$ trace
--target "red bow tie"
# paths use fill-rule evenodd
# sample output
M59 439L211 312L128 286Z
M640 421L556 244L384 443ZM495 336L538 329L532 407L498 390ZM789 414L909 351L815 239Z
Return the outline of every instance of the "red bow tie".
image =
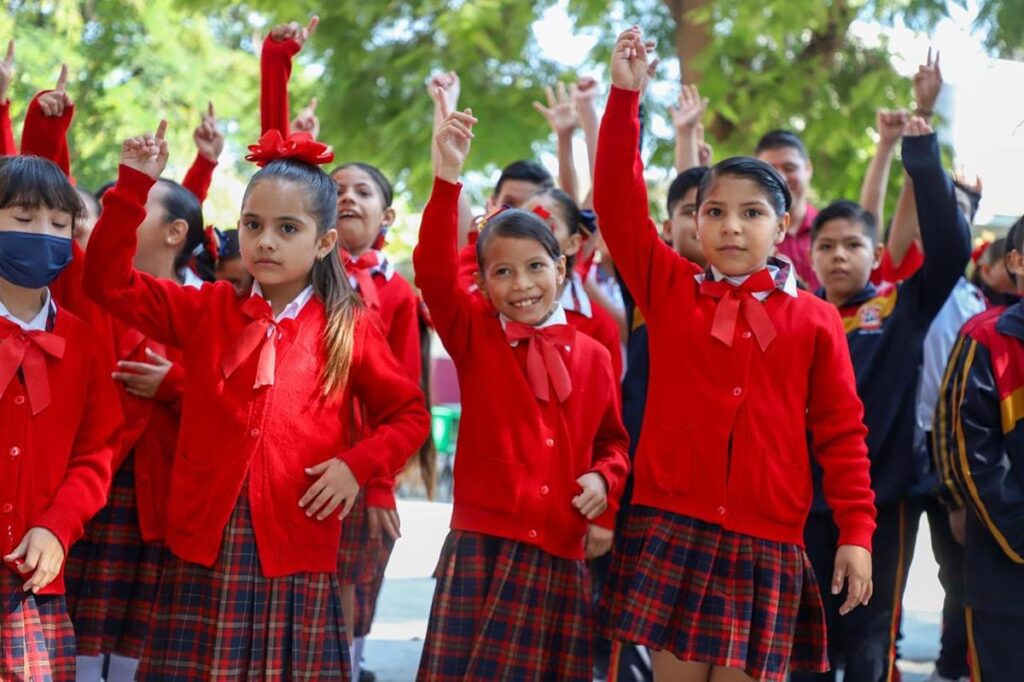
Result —
M564 324L539 328L508 320L505 326L506 336L510 342L530 341L527 351L527 378L537 398L543 401L550 400L549 378L559 402L564 402L572 392L571 378L558 346L570 346L574 340L575 332L574 327Z
M355 279L360 293L365 303L372 309L380 310L380 302L378 289L373 277L373 270L379 267L380 263L377 253L373 251L368 251L357 257L352 256L349 252L341 250L341 257L346 273Z
M753 293L771 292L775 287L775 282L766 268L747 278L741 285L734 285L724 280L715 282L708 275L700 284L700 293L719 299L712 324L711 335L731 347L734 338L741 305L744 316L763 352L776 336L776 330L763 304L755 299Z
M243 314L252 320L243 331L234 345L224 357L222 365L225 378L229 378L258 348L260 349L254 388L273 385L276 362L276 324L269 303L259 295L249 297L242 307Z
M46 356L57 359L63 358L66 345L65 339L52 333L39 331L24 332L14 324L5 323L0 331L4 335L0 345L0 389L5 392L20 366L22 370L25 385L33 416L37 415L50 404L51 398Z

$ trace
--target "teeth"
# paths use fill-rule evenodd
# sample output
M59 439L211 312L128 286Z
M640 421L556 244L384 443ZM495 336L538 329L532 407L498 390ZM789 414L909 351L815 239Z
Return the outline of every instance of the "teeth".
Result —
M524 308L529 307L535 304L539 299L532 299L513 303L513 306L517 308Z

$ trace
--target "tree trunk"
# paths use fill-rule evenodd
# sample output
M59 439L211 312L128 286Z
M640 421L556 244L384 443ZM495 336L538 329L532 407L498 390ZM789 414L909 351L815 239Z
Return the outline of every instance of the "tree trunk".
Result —
M676 24L675 33L675 45L680 64L681 79L683 83L700 83L700 71L695 67L696 58L711 41L710 30L710 25L689 20L685 15L692 10L705 7L711 4L711 0L664 0L669 9Z

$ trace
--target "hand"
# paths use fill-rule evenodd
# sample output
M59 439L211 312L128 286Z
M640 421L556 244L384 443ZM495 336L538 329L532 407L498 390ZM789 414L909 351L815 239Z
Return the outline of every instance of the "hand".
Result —
M962 546L965 544L966 528L966 508L961 508L957 510L949 512L949 521L951 533L956 541Z
M576 107L578 113L582 113L583 111L595 109L597 97L600 93L599 83L594 77L586 76L579 79L571 88L571 96Z
M713 147L705 141L704 130L704 126L698 123L696 127L698 154L698 166L710 167L713 156Z
M50 530L40 527L32 527L26 534L14 550L4 558L4 562L13 563L22 575L33 574L23 586L23 590L37 594L54 580L58 575L65 559L65 550L59 539Z
M708 98L701 98L698 87L694 85L684 85L678 100L679 104L678 108L670 106L669 111L677 134L694 130L696 126L700 124L702 116L705 112L709 102Z
M973 180L969 179L964 167L960 164L954 172L954 180L960 185L979 195L983 194L983 185L980 176L975 175Z
M613 531L594 524L589 524L587 533L584 542L585 558L588 560L594 559L604 555L611 549L614 536Z
M66 86L68 74L68 66L62 65L55 89L40 96L38 101L45 117L57 117L62 116L67 108L72 106L72 101L66 93Z
M380 539L382 529L392 540L396 540L401 537L400 526L400 518L397 510L387 508L367 507L367 516L369 531L369 537L374 540Z
M462 112L448 110L446 102L442 102L441 112L444 119L434 134L434 143L440 162L438 177L452 183L458 182L463 166L468 155L473 137L472 127L478 122L469 108Z
M313 14L306 26L302 26L296 22L292 22L276 26L270 31L270 38L276 42L280 42L288 40L294 40L301 48L314 32L319 22L319 17Z
M320 123L318 118L315 113L318 102L317 98L313 96L307 106L302 109L292 123L291 128L293 132L303 132L308 133L315 139L319 138L320 128Z
M577 128L577 117L573 102L563 82L559 81L557 85L557 97L554 89L549 86L545 87L547 106L536 101L532 104L536 110L546 118L554 133L559 136L570 135Z
M929 47L926 64L920 65L917 73L913 78L913 84L916 106L916 113L925 116L930 116L934 111L934 107L942 87L943 81L939 60L940 54L937 50L933 60L931 47Z
M840 615L846 615L859 605L867 605L873 593L872 572L872 560L870 552L865 548L854 545L841 545L836 552L835 565L831 588L831 595L837 595L841 593L845 582L848 590L847 599L839 610Z
M124 383L126 392L136 397L148 399L154 398L162 382L172 367L173 363L149 349L146 349L146 355L153 363L121 361L116 364L122 371L112 373L113 378Z
M876 113L876 124L879 135L879 146L891 147L895 145L904 133L908 120L909 116L906 110L895 110L879 109Z
M903 133L905 137L914 137L928 135L933 133L933 128L929 125L925 119L919 116L912 116L909 121Z
M351 511L359 492L359 485L347 464L337 458L331 458L305 470L306 475L319 477L300 499L299 506L306 510L306 515L310 517L316 515L317 520L322 521L332 514L341 506L342 510L338 519L344 519Z
M211 162L216 163L224 148L225 138L218 128L213 103L209 100L207 112L203 116L200 124L194 131L193 138L199 154Z
M155 134L147 134L130 138L123 143L122 148L120 163L143 173L155 180L159 178L166 166L168 158L168 150L165 135L167 127L167 120L161 120Z
M9 41L5 58L0 63L0 105L7 100L7 92L14 76L14 52L15 44L13 39Z
M438 107L442 101L447 103L447 111L454 111L457 109L461 87L460 79L455 71L451 71L444 73L434 74L427 80L427 91Z
M572 503L575 508L588 519L592 520L601 515L607 508L607 487L604 479L599 473L589 472L578 478L577 483L583 489L581 493L573 498Z
M649 77L648 72L648 43L644 42L639 26L634 26L619 34L613 52L611 66L611 79L614 86L625 90L639 91L644 88Z

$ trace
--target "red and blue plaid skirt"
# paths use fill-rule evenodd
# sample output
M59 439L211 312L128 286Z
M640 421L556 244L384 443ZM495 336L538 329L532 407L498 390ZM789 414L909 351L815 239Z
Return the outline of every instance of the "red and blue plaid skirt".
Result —
M592 682L592 649L593 627L589 576L584 562L558 558L534 546L512 540L471 532L451 531L442 550L437 583L417 679L423 682L478 680L518 682Z
M341 539L339 547L338 564L338 577L341 585L350 585L357 584L363 580L366 570L371 565L367 560L368 547L370 543L365 497L361 491L349 514L342 522Z
M602 616L609 638L670 652L680 659L740 669L755 679L782 682L790 669L821 672L828 669L825 622L820 592L805 552L799 545L774 542L725 530L720 526L658 509L636 506L629 508L617 545Z
M356 615L354 627L354 637L366 637L370 632L375 615L376 606L388 563L394 548L395 541L383 534L379 540L372 541L368 547L368 557L365 562L366 570L356 585Z
M86 656L113 653L136 659L141 656L159 580L164 553L162 544L143 542L140 532L136 500L134 469L134 452L127 457L115 475L107 504L89 523L84 537L72 547L67 560L65 572L68 611L74 624L78 655Z
M349 649L342 616L340 586L335 573L301 573L279 578L264 578L258 558L246 485L242 490L224 534L219 556L212 569L170 556L164 566L138 679L184 681L291 680L348 681L350 676Z
M5 566L0 566L0 593L3 599L3 611L0 623L0 680L23 682L72 682L75 678L75 635L66 607L64 595L48 595L38 596L22 590L26 580Z

